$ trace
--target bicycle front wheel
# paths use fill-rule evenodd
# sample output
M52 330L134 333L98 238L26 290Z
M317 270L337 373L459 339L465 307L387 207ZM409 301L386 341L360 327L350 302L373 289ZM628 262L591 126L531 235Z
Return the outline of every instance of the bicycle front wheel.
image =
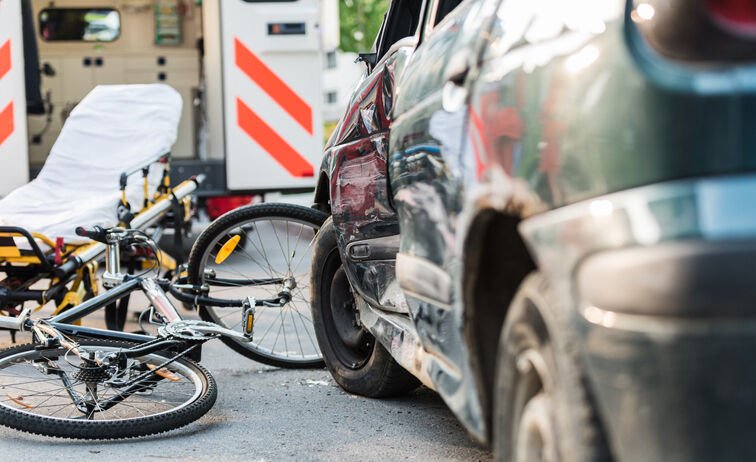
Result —
M242 343L226 337L221 339L234 350L254 360L279 367L294 368L322 367L323 363L312 323L309 287L313 238L328 215L314 209L290 204L262 204L239 208L220 217L199 236L190 254L188 265L188 277L191 284L209 286L209 297L224 299L241 299L247 297L258 299L276 299L283 290L290 290L290 301L280 307L258 307L255 314L253 342ZM242 307L232 308L200 306L201 318L240 332L243 324Z
M117 439L143 436L168 431L190 423L204 415L213 405L217 396L217 389L213 378L202 366L186 358L182 358L137 381L132 389L112 387L107 381L115 377L121 379L136 378L168 360L163 354L154 353L128 360L127 364L116 367L92 366L70 351L62 348L41 349L32 343L0 351L0 424L20 431L54 437L81 439ZM129 343L107 340L81 340L79 350L82 357L101 357L135 346Z

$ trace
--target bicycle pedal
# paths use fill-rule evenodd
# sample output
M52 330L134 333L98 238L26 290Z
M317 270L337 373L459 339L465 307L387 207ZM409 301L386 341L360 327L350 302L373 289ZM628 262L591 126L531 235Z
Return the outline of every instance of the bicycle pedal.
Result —
M165 368L158 369L155 365L151 364L147 364L147 367L155 374L165 379L173 382L177 382L181 380L179 376Z

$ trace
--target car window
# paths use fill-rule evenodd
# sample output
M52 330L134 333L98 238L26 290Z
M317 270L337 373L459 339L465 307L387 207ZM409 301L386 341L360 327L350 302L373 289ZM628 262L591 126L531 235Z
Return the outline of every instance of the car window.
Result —
M432 4L429 7L425 19L425 23L423 35L426 36L450 13L456 9L464 0L433 0Z
M402 98L397 99L396 113L400 114L419 103L431 94L441 90L446 78L445 71L452 58L458 59L459 55L473 57L475 45L481 34L481 30L485 27L486 11L483 7L486 3L491 3L496 0L471 0L463 2L443 21L438 26L417 49L408 67L402 75L400 86L402 90Z
M420 20L423 0L396 0L391 4L377 51L379 61L391 47L391 46L403 38L412 36L416 33Z

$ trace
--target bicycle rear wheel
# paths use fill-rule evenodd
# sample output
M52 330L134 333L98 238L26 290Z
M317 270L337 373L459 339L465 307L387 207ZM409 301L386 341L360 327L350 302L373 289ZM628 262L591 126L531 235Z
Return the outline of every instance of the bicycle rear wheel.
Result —
M276 298L286 285L293 286L290 301L281 307L258 307L255 314L254 340L249 343L241 343L223 336L223 341L234 350L254 360L279 367L294 368L323 367L323 362L314 331L310 306L309 275L313 238L328 215L310 208L288 204L262 204L239 208L220 217L199 236L190 254L188 265L188 275L190 284L209 285L209 297L225 299L239 299L250 296L259 299ZM202 306L200 312L202 318L234 330L242 331L242 308L229 308Z
M20 431L54 437L81 439L122 439L160 433L186 425L201 417L213 406L217 396L217 390L214 379L201 365L183 357L161 369L159 374L137 381L136 392L130 394L121 389L105 385L105 381L112 378L115 369L89 367L76 355L62 348L39 349L32 343L0 351L0 424ZM81 340L79 349L83 355L92 353L100 356L132 347L133 344L108 340ZM161 354L154 353L128 360L127 369L119 369L122 373L138 375L163 363L167 358ZM82 399L77 407L72 395ZM111 400L116 403L105 410Z

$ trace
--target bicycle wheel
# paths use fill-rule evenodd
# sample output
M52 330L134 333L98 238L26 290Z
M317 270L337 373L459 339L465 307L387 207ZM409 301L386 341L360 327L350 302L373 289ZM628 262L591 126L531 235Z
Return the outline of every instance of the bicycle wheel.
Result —
M239 299L250 296L259 299L277 298L286 283L293 287L291 300L282 307L258 307L255 314L254 339L251 343L242 343L222 336L223 341L234 350L250 358L266 364L289 368L322 367L323 363L313 328L309 297L310 267L313 238L328 215L314 209L288 204L262 204L239 208L220 217L199 236L190 254L188 265L189 282L193 284L207 284L210 289L209 297L226 299ZM202 318L234 330L242 331L242 309L201 306L200 313Z
M21 431L53 437L84 439L116 439L143 436L163 432L183 426L201 417L213 406L217 396L217 389L213 378L202 366L188 359L182 358L161 369L161 373L139 381L136 392L129 394L116 387L106 386L104 382L115 375L119 378L132 378L164 362L166 357L155 353L128 360L126 366L115 373L115 368L91 367L76 355L62 348L38 349L36 345L27 344L0 351L0 424ZM128 343L108 340L81 340L79 349L83 355L92 353L100 356L134 346ZM72 395L80 397L78 407Z

